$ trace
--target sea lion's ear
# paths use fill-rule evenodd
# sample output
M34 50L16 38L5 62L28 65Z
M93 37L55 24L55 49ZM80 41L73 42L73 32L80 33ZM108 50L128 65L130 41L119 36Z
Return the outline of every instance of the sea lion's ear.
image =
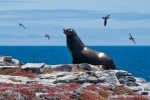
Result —
M67 28L69 29L67 30L71 32L73 30L71 28Z

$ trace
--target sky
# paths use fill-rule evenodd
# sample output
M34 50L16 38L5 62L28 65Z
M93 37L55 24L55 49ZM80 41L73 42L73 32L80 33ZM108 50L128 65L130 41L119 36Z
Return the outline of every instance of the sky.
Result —
M66 37L63 32L63 28L71 28L75 30L82 41L85 45L90 46L124 46L128 45L135 46L141 46L150 45L150 8L149 3L150 5L150 0L91 0L0 0L0 46L24 46L28 45L43 46L66 46ZM110 15L110 18L107 23L106 27L104 27L104 20L101 18L107 15ZM135 40L136 44L129 40L129 32ZM46 33L50 35L50 40L44 37ZM20 22L27 28L25 29L17 23Z

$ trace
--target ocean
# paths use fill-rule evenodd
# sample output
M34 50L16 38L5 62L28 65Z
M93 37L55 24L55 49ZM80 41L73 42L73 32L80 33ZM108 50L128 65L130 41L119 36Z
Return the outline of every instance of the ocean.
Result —
M125 70L131 73L132 73L133 76L137 77L141 77L145 79L146 79L147 82L150 82L150 46L86 46L92 49L100 51L105 53L109 55L114 61L118 70ZM12 56L12 58L17 59L22 63L45 63L50 65L59 64L70 64L72 61L72 59L66 46L0 46L0 55L7 56Z

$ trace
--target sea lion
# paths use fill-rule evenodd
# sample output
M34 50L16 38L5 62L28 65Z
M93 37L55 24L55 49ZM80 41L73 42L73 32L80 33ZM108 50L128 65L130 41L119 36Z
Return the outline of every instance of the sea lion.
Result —
M65 35L66 35L66 40L68 49L73 59L72 62L73 64L86 63L92 64L95 65L103 65L108 69L116 69L116 67L114 63L114 62L111 57L110 57L106 54L102 52L97 52L99 51L92 50L86 47L80 39L77 34L73 29L69 28L68 29L64 28L63 30Z

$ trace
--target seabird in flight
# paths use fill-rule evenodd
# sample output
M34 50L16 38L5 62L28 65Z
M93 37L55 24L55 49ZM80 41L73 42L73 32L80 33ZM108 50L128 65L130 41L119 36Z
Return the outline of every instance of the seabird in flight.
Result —
M101 18L104 19L104 25L105 27L107 23L107 19L111 18L110 17L110 15L108 15L104 17Z
M134 40L134 39L130 33L129 32L130 37L128 38L131 40L136 44Z

